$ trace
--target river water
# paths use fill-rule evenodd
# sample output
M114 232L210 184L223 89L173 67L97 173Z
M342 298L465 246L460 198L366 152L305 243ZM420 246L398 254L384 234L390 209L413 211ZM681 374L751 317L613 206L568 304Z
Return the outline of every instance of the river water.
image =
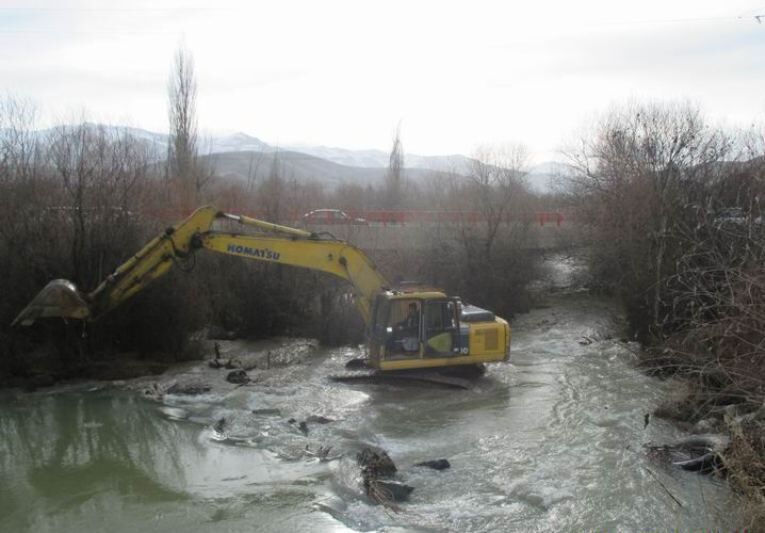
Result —
M232 342L222 345L228 355L272 350L273 368L251 371L257 382L241 388L224 382L225 371L196 365L163 380L194 380L212 387L204 395L145 395L156 388L149 379L118 385L88 384L30 394L4 392L0 399L0 531L143 531L490 531L730 529L739 525L736 500L723 482L658 463L644 455L643 444L668 442L685 435L665 421L653 420L644 428L644 414L653 410L678 384L649 378L632 369L636 345L624 341L624 322L615 303L570 289L550 292L541 307L515 319L511 364L494 365L469 391L399 384L345 384L328 381L327 375L343 373L343 362L362 353L357 348L318 350L299 340L254 344ZM365 443L385 448L399 467L399 478L416 489L397 511L370 503L363 494L354 455ZM452 468L441 472L413 466L418 461L447 457ZM331 445L326 461L311 454ZM323 425L309 418L313 414L334 420ZM299 355L281 366L278 359L293 352ZM297 425L307 418L307 436Z

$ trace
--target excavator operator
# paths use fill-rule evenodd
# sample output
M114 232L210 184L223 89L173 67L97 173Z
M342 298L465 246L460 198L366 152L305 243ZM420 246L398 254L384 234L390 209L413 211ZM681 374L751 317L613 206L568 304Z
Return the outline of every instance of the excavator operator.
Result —
M406 317L401 321L396 324L394 329L395 337L404 351L417 351L419 347L420 317L419 305L415 302L410 302L408 306L408 311Z

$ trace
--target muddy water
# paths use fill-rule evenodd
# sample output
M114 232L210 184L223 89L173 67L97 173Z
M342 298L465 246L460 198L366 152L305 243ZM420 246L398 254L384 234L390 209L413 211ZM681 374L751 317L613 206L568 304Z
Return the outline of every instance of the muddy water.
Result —
M271 346L224 343L224 354L245 357L260 350L261 368L251 372L258 382L241 388L224 382L225 372L195 366L169 379L209 384L212 390L196 396L166 394L159 399L142 393L156 388L146 381L118 387L87 386L28 395L5 393L0 406L0 531L343 531L348 530L417 531L646 530L732 528L737 525L736 502L724 483L652 462L641 450L646 442L662 443L684 435L670 425L654 419L644 429L644 413L651 411L676 384L646 378L631 367L635 345L623 341L623 321L614 303L573 291L557 291L547 297L545 306L515 319L512 364L494 366L468 391L406 385L352 385L329 382L325 376L342 372L344 360L360 354L358 349L320 350L294 340ZM416 489L397 513L366 501L353 456L365 442L386 448L398 466L401 479ZM448 457L452 469L440 472L412 466L417 461ZM272 351L272 369L263 369L264 351ZM331 445L326 462L311 454ZM308 419L311 415L331 418L325 425ZM308 421L306 435L291 419ZM565 275L565 264L556 274Z

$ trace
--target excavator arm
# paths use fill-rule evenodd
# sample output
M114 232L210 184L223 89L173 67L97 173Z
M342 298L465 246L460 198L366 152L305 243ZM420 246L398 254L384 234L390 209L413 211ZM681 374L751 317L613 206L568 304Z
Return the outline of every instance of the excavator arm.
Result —
M81 294L72 283L65 280L55 280L46 286L16 318L12 324L31 325L39 318L48 317L95 319L120 305L177 265L182 268L198 250L205 249L224 254L321 271L343 278L353 286L357 305L365 321L369 323L373 298L389 285L371 260L359 249L345 242L333 239L325 239L311 232L270 223L244 216L227 214L210 207L202 207L184 220L153 239L106 278L91 293ZM213 224L219 220L227 220L262 230L256 234L244 234L213 230Z

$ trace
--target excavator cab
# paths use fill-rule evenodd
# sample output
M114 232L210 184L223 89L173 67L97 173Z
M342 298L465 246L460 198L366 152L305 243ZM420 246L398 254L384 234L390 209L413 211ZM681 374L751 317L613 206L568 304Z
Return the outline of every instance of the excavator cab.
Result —
M488 311L472 306L465 306L458 297L449 297L443 292L432 290L422 291L386 291L378 295L375 302L369 329L369 361L371 366L384 370L400 370L416 368L473 364L506 360L509 354L510 331L507 322Z
M459 353L458 300L444 297L430 298L419 298L411 295L388 299L383 298L376 317L379 321L375 328L380 343L384 348L387 358L403 358L424 355L435 355L450 356L454 353Z

